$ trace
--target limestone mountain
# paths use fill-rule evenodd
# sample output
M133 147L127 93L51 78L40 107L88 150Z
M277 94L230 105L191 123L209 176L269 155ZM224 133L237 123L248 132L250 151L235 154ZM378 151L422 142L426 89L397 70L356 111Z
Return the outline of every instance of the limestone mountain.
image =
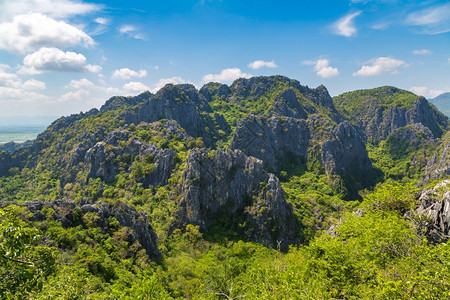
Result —
M427 100L431 103L438 109L448 117L450 117L450 92L449 92L438 95L437 97Z

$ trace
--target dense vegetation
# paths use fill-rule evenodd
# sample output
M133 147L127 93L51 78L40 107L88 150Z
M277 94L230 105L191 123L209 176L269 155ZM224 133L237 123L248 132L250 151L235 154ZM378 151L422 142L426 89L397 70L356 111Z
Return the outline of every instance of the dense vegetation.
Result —
M332 100L324 96L324 87L312 90L283 76L236 81L231 87L210 83L197 93L192 87L182 86L182 92L169 85L155 96L148 93L132 98L114 97L99 111L62 118L54 123L31 145L10 153L0 153L0 246L0 299L348 299L448 299L450 295L450 244L444 240L436 241L427 236L426 226L430 221L428 216L415 213L420 201L415 196L425 188L430 188L448 176L418 185L426 171L428 158L444 151L449 136L434 136L430 129L410 124L394 129L379 141L363 140L373 166L374 178L371 182L329 172L321 159L321 146L332 138L329 132L340 122L355 115L362 119L368 108L363 99L375 100L383 107L410 108L418 98L414 94L391 87L345 93ZM242 216L217 213L215 223L206 229L196 224L178 224L178 207L183 198L179 191L197 179L185 180L191 152L206 146L210 157L214 157L215 151L228 148L237 124L248 115L277 115L281 106L289 104L291 94L300 103L291 110L292 116L312 120L309 130L314 133L305 163L296 163L288 158L280 158L281 166L277 173L286 201L291 204L299 243L285 249L276 244L266 247L241 234L248 225ZM144 107L164 103L165 112L186 106L191 101L200 113L189 115L205 126L197 130L196 124L181 126L174 116L163 113L154 120L143 115ZM134 213L133 222L145 224L147 217L158 238L159 253L150 253L136 231L124 223L125 205ZM106 215L81 206L100 203L119 209ZM73 199L74 207L54 206L55 199ZM29 200L49 201L31 214ZM138 122L127 122L131 111L141 118ZM355 181L352 193L348 190L349 178ZM444 186L440 195L450 191L450 185ZM449 131L448 123L440 126ZM260 182L262 190L268 183Z

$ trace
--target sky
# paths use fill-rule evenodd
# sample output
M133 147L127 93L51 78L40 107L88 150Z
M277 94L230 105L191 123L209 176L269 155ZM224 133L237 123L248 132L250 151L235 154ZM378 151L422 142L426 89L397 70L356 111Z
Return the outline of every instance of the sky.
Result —
M0 117L29 116L62 116L98 108L109 98L116 95L133 96L147 90L155 92L168 83L193 83L198 89L210 81L231 84L236 78L279 74L298 80L301 84L313 87L324 84L332 96L348 91L391 85L431 98L450 90L450 1L357 0L273 1L257 0L168 0L164 1L108 0L0 0Z

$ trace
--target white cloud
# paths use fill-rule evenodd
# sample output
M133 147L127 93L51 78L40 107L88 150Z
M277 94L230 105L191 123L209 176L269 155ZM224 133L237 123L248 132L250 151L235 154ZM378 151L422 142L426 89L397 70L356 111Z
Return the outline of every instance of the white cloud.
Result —
M80 1L62 0L2 0L0 4L0 19L4 20L16 15L23 14L30 12L41 13L53 18L65 18L77 15L83 15L101 10L104 7L96 4L84 3Z
M16 74L6 72L5 69L9 69L9 66L5 65L2 65L0 68L0 86L6 86L10 87L19 85L20 84L20 80Z
M46 89L46 85L44 82L33 79L28 80L24 82L15 74L6 72L5 69L9 69L9 66L4 65L0 65L0 102L7 103L12 100L17 101L21 101L25 102L34 101L46 100L47 96L31 91L42 90Z
M427 87L421 86L414 86L409 89L409 90L414 93L418 95L423 96L429 99L435 98L436 97L441 94L445 92L446 91L441 90L431 89Z
M95 87L95 84L85 78L81 78L83 79L75 80L71 80L69 84L69 86L77 89L90 89Z
M147 74L147 72L148 71L144 70L135 71L128 68L122 68L114 71L111 77L113 79L123 79L140 78L145 77Z
M28 80L22 83L22 81L17 74L9 73L4 70L11 69L6 65L0 65L0 87L6 87L11 88L14 90L19 90L22 89L27 91L34 90L45 90L46 86L45 82L40 81L33 79ZM14 94L19 94L17 91ZM12 90L8 90L11 92Z
M433 52L427 49L422 49L418 50L414 50L413 53L415 55L428 55L433 53Z
M406 23L407 24L421 27L424 33L430 34L434 34L445 33L450 31L450 3L449 3L438 6L430 7L410 14L407 16Z
M89 64L85 66L84 70L88 72L94 73L98 73L102 71L102 67L98 65L93 65Z
M39 81L34 79L30 79L30 80L25 81L22 86L23 89L28 90L44 90L46 89L46 85L45 82Z
M370 65L363 65L359 71L353 73L353 76L375 76L385 74L395 74L399 71L397 69L401 66L408 66L404 61L391 58L387 57L379 57L372 61Z
M145 91L149 91L150 89L149 87L144 84L140 82L130 82L123 85L123 90L124 88L125 92L138 94L143 92Z
M30 92L22 88L8 87L0 87L0 102L6 102L14 100L15 101L27 102L36 101L48 100L48 97L42 94L34 92Z
M94 21L99 24L104 25L105 25L109 24L109 19L100 17L99 17L94 20Z
M332 25L333 30L336 34L341 35L348 37L355 35L357 31L356 27L354 26L353 19L362 13L359 11L347 15L343 17L336 22Z
M91 65L86 65L86 57L81 54L73 52L65 52L56 48L42 48L39 50L26 56L23 61L24 67L19 71L24 74L37 74L48 71L65 72L99 72L102 67Z
M134 26L132 25L123 25L118 29L121 34L124 34L136 39L145 40L146 40L146 36L141 33L136 32L139 30Z
M188 81L187 81L180 77L174 76L175 77L167 78L162 78L155 84L154 85L152 90L151 91L152 93L156 93L158 91L167 84L179 84L192 83Z
M263 67L273 68L277 68L278 67L275 63L274 60L270 61L256 60L247 66L253 69L259 69Z
M28 52L34 51L42 47L72 47L80 45L87 47L95 45L93 39L81 30L62 21L57 21L39 13L31 13L23 15L18 15L13 18L12 22L0 24L0 48L11 52L24 54Z
M84 105L84 109L89 109L93 107L98 107L102 105L105 101L107 99L112 96L124 94L125 92L117 88L109 87L102 84L95 84L87 79L83 78L78 80L71 80L69 84L66 88L72 88L73 90L63 94L57 100L57 102L65 102L78 103Z
M218 74L208 74L204 76L202 82L205 83L212 82L216 82L229 83L237 79L242 78L249 78L253 76L252 74L244 73L238 68L228 68L223 70Z
M310 65L314 65L314 70L318 76L322 77L323 78L328 78L335 77L339 75L339 70L336 68L334 68L329 65L329 61L326 59L320 59L316 61L307 61L303 62L303 64Z

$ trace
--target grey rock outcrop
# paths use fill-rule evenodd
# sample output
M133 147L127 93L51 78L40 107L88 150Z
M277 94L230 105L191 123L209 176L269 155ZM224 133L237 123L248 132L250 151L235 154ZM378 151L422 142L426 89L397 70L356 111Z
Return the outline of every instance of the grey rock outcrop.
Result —
M218 150L210 154L204 149L194 149L186 160L187 168L183 175L183 182L180 188L180 199L178 216L181 224L198 224L202 230L206 230L221 218L235 228L239 228L246 237L267 246L275 246L277 240L282 240L282 247L286 247L290 244L297 243L295 222L292 216L292 207L284 199L284 193L278 180L275 176L264 171L262 161L253 157L248 157L240 150L230 150L226 151Z
M350 176L359 180L367 184L371 182L373 174L373 167L366 151L365 146L359 134L355 128L346 121L344 121L332 130L332 137L328 139L321 145L322 155L321 160L327 174L328 175Z
M52 217L54 220L60 222L64 228L70 228L78 225L77 215L77 211L83 215L88 212L95 213L98 217L95 225L100 227L105 231L109 231L109 217L115 217L120 225L128 227L132 229L131 242L138 241L146 251L149 257L153 259L158 258L161 254L158 248L158 238L150 223L146 214L138 212L133 208L124 203L111 203L99 202L95 204L90 204L80 205L71 200L58 200L42 202L43 201L36 200L23 203L19 206L25 206L29 212L33 213L31 220L36 221L44 221L48 217L41 212L45 208L52 208L55 213ZM5 202L0 202L0 207L11 205L11 203Z
M429 159L425 170L425 174L422 178L420 185L424 185L434 180L442 179L450 177L450 133L447 133L440 141L439 151L433 154Z
M115 163L115 159L120 156L126 155L131 158L139 155L143 157L150 156L151 160L146 163L154 163L154 171L142 178L138 179L143 185L146 188L151 185L155 186L159 184L166 184L175 166L175 151L168 149L160 149L156 146L152 144L142 142L136 138L130 142L128 140L132 133L125 131L114 131L106 137L104 141L97 143L85 153L85 165L88 170L88 178L96 178L98 177L107 182L113 179L119 172L118 167ZM126 147L120 145L120 141L127 142Z
M308 114L311 114L316 112L313 107L303 107L300 103L293 89L285 89L276 99L275 97L274 106L272 112L277 115L296 118L298 119L307 118Z
M364 115L359 118L359 126L360 131L364 132L367 139L373 142L377 143L385 139L397 129L405 126L420 123L429 129L433 134L434 138L442 137L443 129L448 127L448 119L435 109L429 105L425 98L419 97L409 108L394 106L384 107L378 104L377 100L368 101L367 105L367 109Z
M313 115L306 120L274 116L270 117L250 115L239 123L233 136L230 148L242 150L246 154L262 159L267 169L279 172L284 164L305 164L309 158L318 159L328 176L338 175L347 178L349 187L355 180L365 186L371 184L374 178L374 171L361 137L357 130L346 120L333 128L332 123L317 115Z
M133 109L129 109L122 113L122 117L127 124L145 122L150 123L164 119L175 120L185 130L187 134L195 138L199 137L203 138L205 144L209 146L217 139L216 128L216 124L224 126L221 130L228 133L230 130L228 124L221 122L223 120L216 120L208 117L206 113L213 112L205 98L197 91L193 85L174 85L168 84L148 100Z
M309 140L309 129L306 121L288 117L275 117L277 116L268 117L250 115L238 123L230 145L230 149L240 149L247 155L256 157L263 160L265 167L276 172L280 171L283 162L287 162L297 164L305 163L307 159L307 152Z
M445 241L450 238L450 180L444 180L431 189L424 189L419 196L420 206L415 213L425 215L429 218L425 233L428 238L436 242Z

